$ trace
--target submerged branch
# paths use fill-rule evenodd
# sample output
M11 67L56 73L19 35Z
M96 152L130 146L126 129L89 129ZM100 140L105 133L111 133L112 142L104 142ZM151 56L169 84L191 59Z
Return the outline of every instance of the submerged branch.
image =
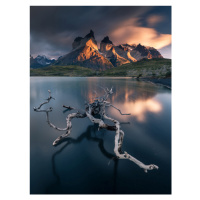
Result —
M54 100L56 99L51 96L51 92L52 91L48 90L49 94L49 97L45 100L48 100L40 104L36 109L36 107L32 108L35 110L33 111L41 112L46 112L44 110L42 111L40 109L43 105L49 103L51 99L55 99Z
M104 88L100 86L104 90L105 94L101 97L95 97L92 103L85 102L85 110L80 110L70 106L67 106L63 105L63 107L68 109L71 110L77 110L77 112L75 113L70 113L66 118L66 127L64 128L60 128L51 123L49 117L49 113L53 110L51 107L45 110L41 110L40 108L45 104L49 103L51 99L55 99L51 96L51 92L52 91L48 90L49 94L49 97L47 98L45 102L41 103L38 107L34 107L34 111L39 112L45 112L49 126L59 131L67 131L56 139L53 143L53 145L56 145L61 141L70 135L72 128L72 122L71 122L73 118L83 118L88 117L92 123L95 123L99 125L99 129L106 129L111 131L115 131L114 150L115 155L119 159L127 159L135 163L136 164L146 172L149 170L158 169L158 166L154 165L155 164L146 165L129 154L125 151L123 153L122 148L122 146L124 138L125 133L121 130L120 126L120 122L117 120L107 116L106 113L105 108L110 106L114 108L119 111L121 115L130 115L130 113L128 114L123 114L120 109L111 104L107 100L113 92L111 87L110 91L108 88ZM106 119L115 124L113 125L109 125L104 122L103 119ZM95 117L100 114L100 118Z
M111 104L109 105L107 105L112 107L119 111L121 115L132 115L130 113L128 114L123 114L120 109L117 108Z
M126 152L125 152L121 154L120 152L123 141L124 136L124 132L121 130L120 129L120 123L116 120L109 117L105 115L104 114L104 118L105 118L115 123L116 128L115 143L114 151L116 155L119 159L128 159L136 164L141 168L143 168L146 173L148 169L149 170L158 169L158 166L154 165L155 164L146 165L132 156Z
M67 131L65 132L67 133L63 134L56 139L53 143L53 145L57 145L60 141L64 139L70 135L72 127L72 122L70 121L74 118L85 118L86 116L85 112L84 114L78 113L72 113L68 115L66 119L67 126L65 130Z
M73 109L77 109L76 108L68 106L63 105L63 107L71 110Z

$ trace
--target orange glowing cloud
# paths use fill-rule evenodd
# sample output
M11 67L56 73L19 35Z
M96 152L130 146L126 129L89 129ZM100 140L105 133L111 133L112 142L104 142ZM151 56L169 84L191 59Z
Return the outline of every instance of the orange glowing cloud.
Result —
M128 23L129 24L128 26L126 21L125 26L121 26L112 31L110 35L113 40L118 44L128 43L129 44L137 44L141 43L142 45L149 46L153 47L157 49L160 49L171 44L171 34L162 34L158 33L155 29L151 28L142 27L131 25Z
M152 15L147 18L147 22L149 26L154 26L161 22L165 19L163 16L157 15Z

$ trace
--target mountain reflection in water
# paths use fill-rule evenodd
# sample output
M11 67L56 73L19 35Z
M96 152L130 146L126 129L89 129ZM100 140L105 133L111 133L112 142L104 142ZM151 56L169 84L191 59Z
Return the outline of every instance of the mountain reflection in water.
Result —
M158 101L153 98L156 94L156 92L154 91L149 90L147 93L147 91L143 91L138 93L134 87L131 91L127 84L126 86L114 88L114 92L111 96L111 101L110 101L115 107L119 108L122 112L123 113L129 113L133 116L139 121L145 121L145 118L146 112L159 113L162 109L162 105ZM98 86L99 85L91 84L90 87L93 86L93 89L89 90L87 94L83 95L87 97L90 103L95 97L103 95L104 93L103 89ZM110 111L111 115L115 116L119 114L117 110L113 109L109 109L112 111ZM129 118L129 116L119 116L121 115L117 116L122 119L121 120ZM140 83L139 81L139 85L145 86L144 82ZM101 91L98 94L97 91Z

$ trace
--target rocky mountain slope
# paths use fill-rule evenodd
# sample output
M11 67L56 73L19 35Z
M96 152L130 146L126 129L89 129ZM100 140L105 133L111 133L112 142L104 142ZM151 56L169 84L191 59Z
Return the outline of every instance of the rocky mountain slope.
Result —
M89 34L87 34L84 38L80 37L75 38L75 39L72 45L72 50L70 53L63 56L59 59L57 61L55 64L56 65L77 65L82 66L93 69L98 70L104 70L109 69L113 67L112 63L99 52L97 45L97 43L94 36L94 32L91 30Z
M84 37L78 37L73 41L72 46L72 51L64 56L59 57L57 61L53 61L54 65L64 66L71 65L77 65L81 66L100 71L102 71L116 67L124 64L133 63L144 59L163 58L161 54L155 48L151 47L144 46L140 44L136 45L137 44L128 45L130 44L122 44L117 46L110 40L108 36L104 37L100 44L100 49L98 49L97 41L95 39L94 33L91 29L90 32ZM44 57L40 58L38 55L35 59L31 58L31 66L35 66L36 69L39 66L44 66L49 65L51 61Z

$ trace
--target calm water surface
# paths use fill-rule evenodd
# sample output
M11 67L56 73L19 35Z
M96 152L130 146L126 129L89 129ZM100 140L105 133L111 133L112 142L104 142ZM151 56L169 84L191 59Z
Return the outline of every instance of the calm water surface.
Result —
M171 194L171 90L155 85L126 78L94 78L48 77L31 77L30 82L30 193L34 194ZM109 101L124 113L131 113L131 116L121 116L118 111L113 108L107 108L108 115L122 122L130 122L130 124L122 124L121 128L125 133L125 135L122 149L146 164L155 164L159 166L158 170L149 171L146 173L134 163L128 160L114 160L114 142L115 132L104 130L98 131L98 126L91 123L88 118L72 120L72 135L58 146L51 146L54 140L63 133L53 129L47 124L45 113L34 112L32 107L39 106L48 96L48 89L52 90L52 95L56 100L52 100L49 104L44 105L44 108L53 107L50 117L51 122L59 127L66 127L66 116L73 111L67 112L62 106L63 104L79 108L84 108L84 101L91 101L96 91L100 97L105 92L98 86L109 87L113 87L114 92Z

